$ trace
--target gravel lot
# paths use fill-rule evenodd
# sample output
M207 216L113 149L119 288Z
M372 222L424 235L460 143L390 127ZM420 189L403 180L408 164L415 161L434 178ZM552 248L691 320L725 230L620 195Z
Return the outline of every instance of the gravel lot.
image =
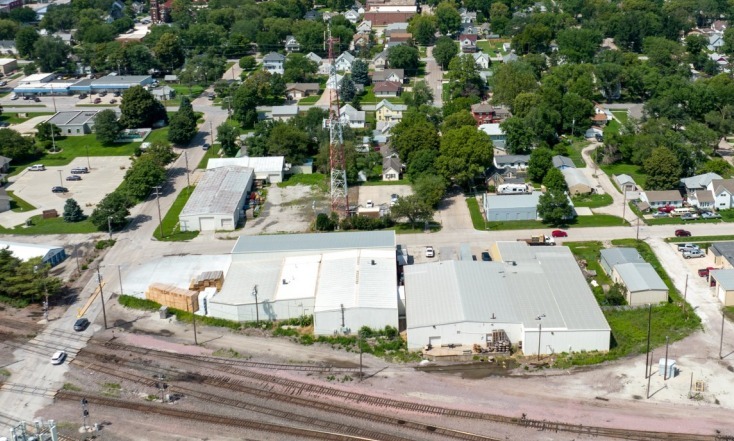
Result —
M299 185L281 188L276 185L271 185L267 190L267 197L266 202L258 217L252 220L252 211L247 212L248 220L241 234L247 235L307 232L314 217L314 212L327 207L326 195L320 194L309 186Z
M359 187L359 197L358 202L359 206L364 207L366 206L368 200L371 200L374 204L376 206L382 205L386 207L390 206L391 197L392 193L402 197L412 194L412 188L408 185L383 185L367 186L363 185Z

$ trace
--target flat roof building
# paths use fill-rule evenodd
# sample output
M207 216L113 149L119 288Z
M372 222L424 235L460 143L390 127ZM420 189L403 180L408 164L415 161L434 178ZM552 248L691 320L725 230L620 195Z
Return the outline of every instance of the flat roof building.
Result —
M244 206L253 181L253 169L245 167L231 166L227 166L206 170L179 216L180 231L203 231L234 230L244 215Z
M40 257L42 262L54 266L65 260L67 256L63 247L53 245L35 244L0 241L0 248L10 250L13 254L13 256L18 258L23 261L27 261L33 258Z
M92 133L98 112L97 110L90 110L86 111L66 111L58 112L46 122L56 125L60 130L62 136L80 136Z
M233 166L248 167L254 169L254 175L256 180L274 183L282 182L285 165L285 160L283 156L257 157L250 157L245 156L234 158L213 158L208 160L207 165L207 169L233 165Z
M710 270L710 279L715 283L715 293L723 306L728 307L734 306L734 269L723 269L719 270Z
M483 199L483 203L485 211L486 221L493 221L535 220L538 218L537 207L542 192L533 192L528 194L493 195L485 194Z

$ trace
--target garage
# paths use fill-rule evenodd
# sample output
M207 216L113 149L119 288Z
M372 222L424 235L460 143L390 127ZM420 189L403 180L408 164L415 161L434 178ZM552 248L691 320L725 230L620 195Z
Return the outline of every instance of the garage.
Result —
M188 201L179 215L179 222L181 231L205 231L234 230L244 215L244 207L253 182L254 172L252 168L236 166L226 166L213 169L206 170Z
M203 217L205 218L200 218L200 230L203 231L213 231L217 229L215 219L212 217Z
M727 307L734 306L734 269L724 269L720 270L714 270L710 271L710 277L715 283L715 293L722 305Z

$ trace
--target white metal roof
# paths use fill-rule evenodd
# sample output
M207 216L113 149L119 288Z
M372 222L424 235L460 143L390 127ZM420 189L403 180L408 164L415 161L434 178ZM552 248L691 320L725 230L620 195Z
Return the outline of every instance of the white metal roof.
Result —
M206 170L180 214L181 217L188 216L218 214L231 215L237 210L244 193L248 191L252 181L253 169L245 167L228 166L214 169Z
M271 259L246 262L233 261L229 267L221 291L212 298L211 302L236 305L243 304L255 304L255 298L252 294L253 288L257 285L258 301L262 302L275 300L275 294L278 286L282 263L282 259Z
M519 194L497 195L486 195L489 210L496 209L504 209L525 208L529 207L536 208L539 202L539 198L543 193L536 191L529 194Z
M478 130L480 130L491 136L497 136L504 135L504 131L501 129L500 124L494 123L490 123L486 124L483 124L478 127Z
M287 300L311 297L315 297L320 265L322 258L321 253L316 255L298 256L288 257L283 260L281 272L276 290L275 300Z
M275 173L281 173L284 166L284 156L262 157L248 157L231 158L210 158L207 164L207 169L211 169L226 166L232 166L249 167L255 170L255 174L264 172Z
M546 314L542 321L544 328L564 330L606 330L610 329L572 254L565 246L551 250L545 249L536 252L536 261L521 261L514 265L502 262L446 261L404 267L408 328L461 322L506 323L520 323L526 327L535 326L537 322L536 317Z
M383 248L390 249L395 254L395 234L393 230L384 231L348 232L269 235L253 236L241 236L235 244L232 250L232 254L247 254L285 252L295 252L312 251L316 253L332 250Z
M34 244L26 243L18 243L14 242L0 241L0 248L7 249L13 253L13 256L25 261L37 257L45 257L50 251L63 249L63 247L55 245Z
M569 188L578 185L582 185L592 189L595 187L593 185L583 172L582 170L575 168L566 168L561 170L562 173Z
M727 291L734 290L734 269L723 269L719 270L711 270L710 275L720 284L723 289Z
M636 292L654 290L667 291L668 288L650 263L623 263L615 266L615 269L623 281L627 289L631 292Z

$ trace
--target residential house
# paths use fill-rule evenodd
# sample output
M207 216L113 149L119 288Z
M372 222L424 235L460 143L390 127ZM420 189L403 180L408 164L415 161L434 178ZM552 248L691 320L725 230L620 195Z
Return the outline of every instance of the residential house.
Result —
M309 96L318 94L320 90L319 83L286 83L286 95L288 99L293 100L299 100Z
M151 90L151 94L160 101L164 101L173 99L176 94L176 90L166 85L161 87L155 88Z
M294 117L298 115L299 111L299 105L284 105L282 106L273 106L271 112L271 118L276 121L287 121Z
M688 204L701 209L706 209L710 210L714 209L715 198L712 191L707 188L713 180L722 180L722 177L714 173L704 173L706 174L697 175L681 179L680 184L681 190L685 193Z
M369 48L371 45L371 40L369 32L361 32L354 34L353 39L350 45L350 50L358 50L362 48Z
M500 124L494 123L490 123L488 124L481 124L478 128L489 135L493 143L494 148L499 150L504 151L506 147L506 135L500 126Z
M331 89L337 89L338 87L341 83L343 79L343 75L337 74L333 80L331 77L327 80L326 84L326 88Z
M473 53L477 51L477 45L476 47L477 38L477 34L462 34L459 38L459 42L461 49L462 53Z
M285 50L287 53L298 52L300 51L300 44L294 36L290 35L286 37L285 44Z
M462 24L461 31L460 29L460 34L473 35L479 35L479 28L473 24Z
M569 157L557 155L552 158L552 163L554 167L560 170L563 170L567 168L575 168L575 164L573 162Z
M340 110L340 113L343 119L349 127L356 129L361 129L365 127L366 117L366 112L364 111L358 110L349 104L343 105Z
M0 188L0 212L10 211L11 207L11 199L7 193L6 189L4 188Z
M13 159L5 157L4 156L0 156L0 173L8 173L9 171L10 163Z
M483 52L476 52L472 54L475 61L475 63L478 69L483 70L489 69L491 63L489 55Z
M394 104L387 100L383 100L379 102L375 108L376 121L388 122L391 121L397 121L402 120L403 112L407 110L407 106L402 104Z
M478 34L487 39L496 39L500 38L500 36L491 32L491 26L489 23L485 22L486 23L483 23L477 27L478 31Z
M178 75L174 75L173 74L169 75L165 75L164 77L164 81L167 83L177 84L179 83L179 79Z
M377 71L372 74L372 82L375 84L388 81L391 82L396 82L403 85L405 77L403 69L385 69L381 71Z
M583 172L582 170L574 168L565 168L561 170L567 185L569 194L572 195L589 194L594 193L595 188L593 184Z
M18 53L14 40L0 40L0 55L17 55Z
M313 21L319 21L321 18L321 13L314 9L307 11L304 16L305 21L306 20Z
M386 37L388 41L392 43L395 42L399 42L407 44L412 41L412 34L406 31L400 32L401 31L392 32Z
M382 177L383 181L395 181L400 180L402 173L402 164L399 158L396 154L394 154L383 158L383 168Z
M718 210L730 209L734 207L734 179L718 179L712 181L707 188L712 192L714 200L714 207Z
M389 81L385 81L374 84L373 94L377 97L396 97L400 95L402 91L402 84L397 82Z
M359 33L370 33L372 29L372 25L371 21L367 20L364 20L357 26L356 31Z
M371 62L372 66L376 71L381 71L387 67L388 53L387 49L383 51L379 53L373 58Z
M514 50L511 51L511 52L507 54L502 56L502 62L505 63L515 62L519 60L519 58L516 54Z
M592 124L598 127L602 127L606 126L609 122L613 120L613 114L607 109L603 106L599 104L594 104L594 110L595 114L592 117Z
M322 57L321 57L313 52L309 52L306 56L307 59L319 65L321 65L323 61Z
M338 56L334 62L337 71L342 72L351 72L353 61L354 63L355 57L350 53L345 51Z
M114 0L110 6L108 11L108 15L105 19L106 23L111 23L116 20L123 17L124 15L125 4L119 0Z
M500 185L505 184L525 184L526 170L520 170L510 167L498 168L491 166L485 172L485 176L487 176L487 180L486 182L488 186L492 186L496 188Z
M650 208L655 209L666 206L672 206L677 208L683 206L684 199L679 190L664 190L662 191L645 191L640 194L640 199L647 204Z
M638 189L637 185L632 177L626 174L621 174L619 175L614 175L614 180L617 184L622 192L633 191L637 191Z
M354 24L356 24L359 20L360 16L359 12L353 9L351 9L345 12L344 12L343 16L349 21Z
M469 11L465 8L460 8L458 11L460 15L462 24L471 24L476 22L477 18L477 13L474 11Z
M528 167L530 155L495 155L493 159L493 163L495 168L499 169L503 169L507 167L510 167L516 170L525 171Z
M722 306L729 307L734 306L734 269L719 269L710 271L710 278L715 287L714 295L716 295L722 304Z
M710 28L714 31L723 33L728 27L728 21L724 20L716 20L711 24Z
M712 52L719 52L725 43L724 38L724 33L715 32L708 35L708 40L707 49Z
M385 37L390 37L394 33L406 33L409 26L408 22L406 19L405 21L392 23L386 26L384 33Z
M498 106L494 106L487 103L478 103L471 106L471 112L478 125L493 123L499 123L512 116L508 109Z
M277 73L282 75L284 72L284 65L286 57L280 53L270 52L264 56L263 61L263 69L267 71L272 74Z

